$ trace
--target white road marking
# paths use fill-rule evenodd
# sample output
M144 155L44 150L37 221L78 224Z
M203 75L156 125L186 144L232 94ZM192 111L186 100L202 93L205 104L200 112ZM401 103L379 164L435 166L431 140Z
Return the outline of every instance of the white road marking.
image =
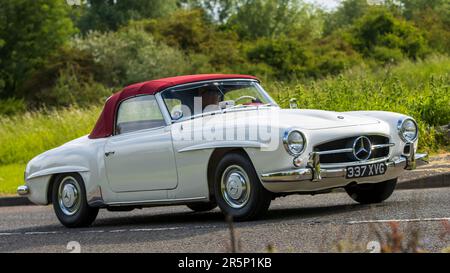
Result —
M155 231L159 231L172 230L183 229L183 227L170 227L166 228L145 228L135 229L131 229L128 231L133 232L144 232Z
M63 233L64 232L52 231L44 231L42 232L26 232L23 234L28 235L42 235L57 234Z
M13 233L0 233L0 236L7 236L36 235L40 235L63 234L77 234L100 233L113 233L136 232L141 232L164 231L186 229L192 228L193 229L199 229L214 228L218 226L208 226L204 226L184 227L171 227L149 228L140 228L126 229L104 230L95 230L73 231L33 231L25 232L17 233L19 232Z
M113 230L107 231L110 233L120 233L128 231L129 230L123 229L119 229L121 230Z
M20 233L0 233L0 236L7 236L20 235Z
M399 222L417 222L436 221L450 221L450 217L446 218L425 218L405 219L399 219L379 220L370 220L354 221L350 221L346 223L350 224L359 224L376 223L380 223Z
M89 230L85 231L81 231L80 233L103 233L106 231L102 230Z

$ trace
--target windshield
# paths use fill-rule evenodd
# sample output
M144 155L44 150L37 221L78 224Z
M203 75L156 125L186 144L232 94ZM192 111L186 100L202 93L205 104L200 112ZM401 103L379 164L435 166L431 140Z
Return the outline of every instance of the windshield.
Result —
M221 111L228 109L237 108L265 106L276 106L276 104L256 81L218 81L171 88L160 93L166 105L173 120L190 117L194 115L198 115L206 112Z

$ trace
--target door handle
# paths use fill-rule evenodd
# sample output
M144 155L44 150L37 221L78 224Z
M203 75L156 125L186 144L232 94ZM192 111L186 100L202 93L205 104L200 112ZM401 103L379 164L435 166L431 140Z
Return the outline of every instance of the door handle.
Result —
M113 151L109 151L111 152L106 152L105 155L107 157L111 156L109 155L113 155L116 153Z

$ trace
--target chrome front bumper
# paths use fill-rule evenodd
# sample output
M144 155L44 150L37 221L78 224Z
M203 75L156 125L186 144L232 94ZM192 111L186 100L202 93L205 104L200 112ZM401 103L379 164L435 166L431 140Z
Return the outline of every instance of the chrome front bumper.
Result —
M264 182L294 182L309 181L316 182L333 178L333 179L340 178L346 178L347 167L343 167L331 168L321 167L320 162L319 154L315 153L311 153L308 165L306 168L297 169L277 172L262 174L260 179ZM378 161L359 162L356 164L363 165L373 163L386 162L387 171L398 170L414 170L417 165L423 165L428 163L427 159L428 155L426 154L415 154L413 146L410 154L406 156L401 156L389 161L378 160Z

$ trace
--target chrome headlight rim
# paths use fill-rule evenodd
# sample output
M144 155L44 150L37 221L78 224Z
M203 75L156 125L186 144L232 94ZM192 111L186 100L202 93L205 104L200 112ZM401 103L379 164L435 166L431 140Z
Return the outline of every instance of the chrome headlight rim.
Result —
M414 142L418 139L419 134L419 130L417 122L413 119L408 117L408 118L399 119L397 129L400 137L405 143L409 143ZM415 137L411 140L405 138L404 133L405 131L403 127L404 125L407 121L412 121L414 125L416 130Z
M296 129L289 129L285 131L283 137L283 144L285 148L285 149L291 156L295 156L295 157L299 156L304 153L305 149L306 151L307 141L305 136L300 130ZM290 135L295 132L298 132L301 136L303 140L303 146L301 151L297 153L298 152L293 152L290 147L289 138Z

